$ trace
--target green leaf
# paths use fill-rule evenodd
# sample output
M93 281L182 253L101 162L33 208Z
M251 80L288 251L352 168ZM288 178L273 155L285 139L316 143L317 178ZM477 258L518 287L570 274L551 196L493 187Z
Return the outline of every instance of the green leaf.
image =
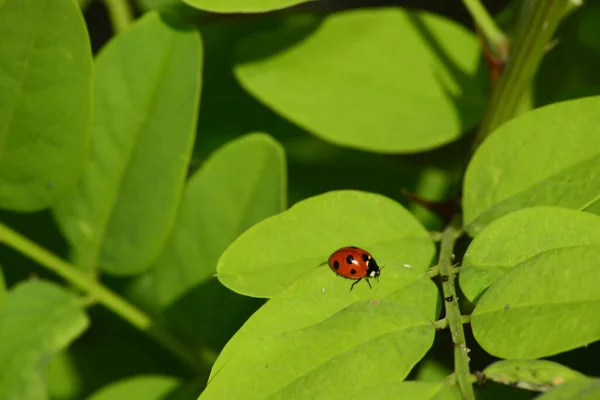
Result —
M584 378L569 382L568 382L538 397L537 400L597 400L600 396L600 379L595 379Z
M181 381L177 378L168 376L154 375L146 375L121 380L103 387L87 398L89 400L120 400L124 399L131 400L161 400L165 399L177 389L181 385Z
M402 380L432 345L435 331L432 319L439 305L437 290L431 280L407 270L401 270L410 289L411 297L399 290L388 292L388 297L362 295L360 301L357 294L315 290L309 279L303 279L271 300L252 317L226 347L213 367L207 388L199 399L221 399L225 398L246 399L279 398L328 398L344 395L364 387ZM410 306L411 298L416 297L417 309ZM356 379L356 375L347 371L359 371L361 379ZM417 303L424 299L429 304ZM422 316L425 310L429 316Z
M159 254L167 238L175 218L186 175L194 138L199 95L201 64L201 43L198 33L164 20L156 12L150 12L135 23L127 32L118 36L101 51L96 62L96 79L92 157L77 188L55 208L56 215L62 229L72 244L74 264L85 270L93 270L98 266L110 273L120 275L137 274L148 268Z
M257 13L281 9L307 2L307 0L230 0L226 1L220 0L182 0L187 4L193 7L208 11L222 13Z
M361 290L357 287L352 291L348 290L347 282L326 269L317 269L310 275L303 276L292 285L279 293L258 310L244 325L223 350L213 367L213 374L225 364L230 356L243 353L244 349L268 336L293 331L299 331L313 325L318 324L344 309L355 303L370 300L376 303L381 299L402 303L406 307L414 309L432 321L439 316L441 309L439 292L432 280L423 274L407 269L398 269L390 268L385 280L381 279L372 289ZM316 274L323 285L315 287L314 280Z
M464 224L471 235L476 235L489 223L501 216L522 208L542 205L557 206L579 210L584 210L600 198L600 115L597 111L600 106L600 96L559 103L533 110L504 124L481 145L470 162L465 175L463 200Z
M41 400L47 398L44 379L46 363L52 355L65 348L88 327L88 319L77 297L52 283L41 281L30 281L16 285L8 293L5 306L0 313L0 391L3 399L15 399Z
M517 265L537 255L553 249L584 245L600 244L600 217L588 213L555 207L535 207L518 211L507 215L496 220L486 227L471 243L463 260L463 268L460 274L460 288L470 301L475 303L488 287Z
M458 139L463 133L476 125L481 118L485 104L485 79L483 74L476 75L480 62L479 44L475 35L458 24L434 14L390 8L347 11L333 14L320 23L291 20L280 28L253 36L242 42L237 50L236 75L246 90L278 113L319 137L334 144L382 153L416 152L437 147Z
M331 280L336 275L326 266L321 265L333 251L345 246L356 246L369 251L381 266L386 266L381 275L381 283L393 285L392 270L411 268L417 271L423 271L430 265L434 252L433 242L429 234L411 214L399 204L386 197L375 194L348 190L331 192L299 202L286 211L259 223L242 234L221 256L217 268L219 280L226 286L236 292L256 297L270 297L292 284L301 276L312 275L314 287L319 289L326 284L347 290L350 284L344 279ZM365 283L364 288L356 290L370 290ZM314 273L323 270L328 274Z
M560 364L551 361L543 360L502 360L494 363L484 369L485 378L490 380L507 385L515 385L519 388L536 391L546 391L565 382L584 377L584 375Z
M154 267L155 278L159 302L164 305L168 305L194 286L214 276L219 258L223 252L237 237L251 226L267 217L280 212L285 209L286 185L285 156L282 146L269 136L264 134L250 134L229 143L216 151L190 180L186 188L179 212L178 218L168 243Z
M0 35L3 39L0 48L0 207L16 211L36 211L52 205L62 194L71 189L80 175L87 155L91 113L92 56L85 23L78 5L74 0L5 0L0 3Z
M579 246L549 250L525 261L507 273L484 293L474 310L471 322L474 336L483 349L494 356L509 359L541 358L580 347L600 339L600 275L597 270L600 253L600 246Z
M395 400L399 399L422 400L461 400L460 392L443 383L418 382L414 381L406 381L367 387L361 390L342 397L333 397L337 400L369 400L373 399L382 400Z

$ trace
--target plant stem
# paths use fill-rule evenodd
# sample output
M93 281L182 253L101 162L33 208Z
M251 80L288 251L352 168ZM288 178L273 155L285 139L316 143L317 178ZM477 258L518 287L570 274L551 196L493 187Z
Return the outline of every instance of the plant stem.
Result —
M455 272L453 268L452 256L461 218L458 214L446 228L443 233L438 265L440 269L440 274L443 278L442 283L446 316L450 330L454 348L455 373L459 388L462 394L463 399L470 400L475 400L474 391L470 379L469 359L467 353L466 341L462 324L463 323L460 311L454 283L455 277Z
M63 278L89 295L84 302L94 299L140 330L147 333L185 362L198 371L201 363L193 356L194 353L176 339L166 330L154 322L148 315L84 273L79 270L73 265L66 262L40 246L0 223L0 241L17 250Z
M129 0L104 0L114 32L117 34L124 32L130 26L134 19L133 14Z
M522 7L522 14L511 49L511 54L505 69L492 96L486 113L473 143L473 150L477 148L481 142L503 123L511 119L516 113L524 95L528 89L539 64L545 52L545 48L550 40L566 10L569 0L524 0Z
M501 55L502 51L506 46L507 42L507 38L483 5L479 0L463 0L464 5L468 10L476 24L478 25L486 40L495 55Z

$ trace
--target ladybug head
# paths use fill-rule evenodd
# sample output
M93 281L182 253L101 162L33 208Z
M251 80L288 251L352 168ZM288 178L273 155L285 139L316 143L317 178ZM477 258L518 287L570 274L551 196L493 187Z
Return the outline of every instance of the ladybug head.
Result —
M370 258L367 268L367 276L371 278L375 278L379 276L380 274L380 268L374 258Z

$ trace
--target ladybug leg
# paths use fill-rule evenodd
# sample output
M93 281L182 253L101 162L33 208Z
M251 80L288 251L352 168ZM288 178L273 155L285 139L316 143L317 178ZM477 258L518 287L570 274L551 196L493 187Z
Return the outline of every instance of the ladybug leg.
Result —
M368 279L365 279L365 280L371 289L372 289L372 287Z
M362 279L363 278L359 279L352 284L350 290L351 292L353 288L356 284L362 280Z

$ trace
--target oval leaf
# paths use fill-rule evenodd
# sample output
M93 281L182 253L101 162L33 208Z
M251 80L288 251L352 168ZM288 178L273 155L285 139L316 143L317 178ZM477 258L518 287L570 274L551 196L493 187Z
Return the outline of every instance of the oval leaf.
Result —
M553 249L584 245L600 245L600 217L584 212L554 207L534 207L515 212L500 218L489 225L473 240L468 249L463 260L463 268L460 274L460 285L463 292L471 302L476 302L488 287L517 265L541 253Z
M538 397L537 400L596 400L600 398L600 379L583 378L570 382L568 382Z
M474 336L480 345L489 353L498 357L510 359L541 358L576 348L600 339L600 275L597 270L600 257L600 246L580 246L549 250L523 262L509 272L488 289L483 295L474 310L471 322Z
M220 0L183 0L184 2L193 7L208 11L220 13L257 13L281 9L289 7L306 2L308 0L230 0L226 1Z
M0 313L0 392L3 398L37 400L47 399L46 386L44 381L45 371L40 367L54 354L65 348L88 327L88 319L81 306L81 301L74 295L51 283L40 281L29 281L17 285L8 292L5 307Z
M600 107L600 96L559 103L533 110L504 124L481 145L470 162L465 175L463 200L464 222L469 233L474 236L488 224L499 217L522 208L542 205L557 206L579 210L584 210L600 198L600 115L597 111Z
M546 391L565 382L584 377L584 375L565 366L551 361L543 360L502 360L494 363L484 369L485 378L490 380L507 385L514 385L519 388L536 391Z
M0 35L3 39L0 48L0 207L18 211L36 211L50 206L60 196L73 187L82 170L87 152L91 112L92 56L85 23L77 3L71 0L5 0L0 3Z
M244 325L224 348L213 366L210 379L233 358L239 357L245 353L245 349L255 346L255 343L264 343L263 338L270 336L284 336L287 332L300 331L319 324L357 302L372 301L375 305L381 300L396 302L420 314L432 322L439 316L441 309L441 300L436 286L425 274L402 268L390 268L386 277L371 289L348 291L347 282L325 269L317 269L295 281L293 285L279 293L258 310Z
M371 386L351 394L333 398L337 400L370 400L374 399L381 400L395 400L399 399L422 400L461 400L460 392L444 383L417 382L413 381L406 382L399 382L377 386Z
M123 275L141 273L159 255L175 217L186 174L194 137L199 96L201 45L197 32L171 26L152 11L134 24L127 32L118 36L103 49L97 59L92 157L76 190L57 205L56 214L61 227L71 242L74 262L80 268L91 270L99 266L109 273Z
M171 399L170 395L183 383L175 377L155 375L148 376L137 376L132 378L124 379L108 385L102 388L89 397L88 400L120 400L124 399L131 400L162 400L167 398Z
M214 399L233 398L242 400L249 399L284 398L329 398L370 386L403 379L432 345L435 331L432 321L401 302L382 299L356 302L318 323L295 330L275 332L247 342L242 346L239 337L237 352L214 366L208 386L198 399ZM319 308L321 305L304 303L307 310ZM359 371L361 379L357 379L355 374L347 371ZM324 304L328 298L323 295L319 303ZM293 318L294 314L288 313L285 318Z
M434 246L430 235L410 213L399 204L386 197L376 194L354 191L333 191L298 203L287 211L259 223L240 236L223 254L217 266L219 280L226 286L239 293L257 297L270 297L288 286L301 276L310 273L316 269L330 269L319 265L327 261L329 255L338 248L351 245L363 248L371 253L381 266L392 268L402 268L406 266L421 271L428 267L434 254ZM382 277L389 271L383 270Z
M161 304L168 305L188 290L205 280L214 276L218 259L230 243L248 228L265 218L284 210L286 193L285 155L282 146L269 136L264 134L251 134L233 141L216 151L190 180L185 190L177 221L167 245L154 267L158 297Z
M480 60L479 44L475 36L457 23L433 14L391 8L361 10L336 13L326 18L320 26L292 23L284 24L280 29L260 34L243 41L238 49L238 63L235 72L242 85L252 94L275 111L321 138L339 145L382 153L416 152L437 147L457 139L480 120L485 104L483 75L475 79ZM315 30L308 37L304 37L310 29Z

